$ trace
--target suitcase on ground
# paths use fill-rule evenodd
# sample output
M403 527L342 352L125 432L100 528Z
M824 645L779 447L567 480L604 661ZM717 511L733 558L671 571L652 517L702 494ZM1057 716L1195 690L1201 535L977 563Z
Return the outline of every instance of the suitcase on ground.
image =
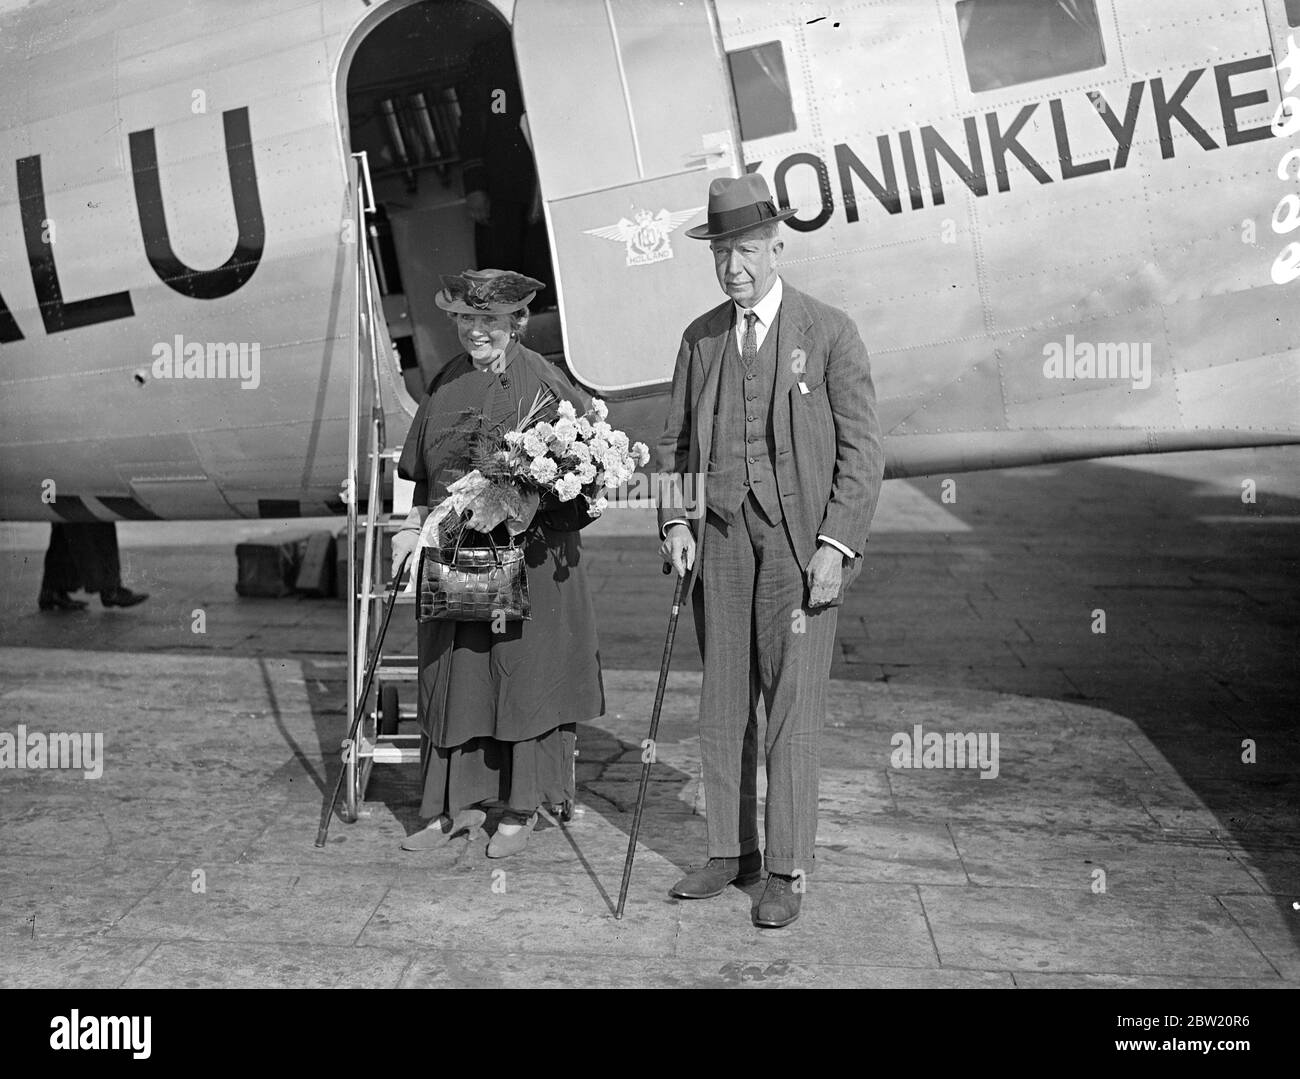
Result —
M334 537L329 531L313 532L306 540L300 565L294 583L295 589L302 594L313 597L326 597L334 594L334 580L336 555Z
M303 534L247 540L236 545L238 572L236 591L240 596L259 598L280 598L291 594L300 567L307 536Z

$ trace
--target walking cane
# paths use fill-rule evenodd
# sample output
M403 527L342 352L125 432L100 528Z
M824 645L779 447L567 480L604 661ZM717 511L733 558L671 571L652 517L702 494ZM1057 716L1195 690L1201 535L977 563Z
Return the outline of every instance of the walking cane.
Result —
M621 920L629 886L650 771L655 754L655 743L677 624L686 578L684 574L677 577L653 709L648 739L650 752L643 757L643 767L631 834L625 862L615 918ZM666 562L663 567L664 575L672 572L671 566Z
M347 738L343 744L347 751L355 754L355 742L357 731L363 715L363 708L369 693L398 593L402 575L411 557L409 552L402 560L391 583L380 631L373 655L367 669L361 693L354 711L354 718ZM323 847L341 787L348 770L346 757L335 784L327 812L319 827L315 843L316 848Z

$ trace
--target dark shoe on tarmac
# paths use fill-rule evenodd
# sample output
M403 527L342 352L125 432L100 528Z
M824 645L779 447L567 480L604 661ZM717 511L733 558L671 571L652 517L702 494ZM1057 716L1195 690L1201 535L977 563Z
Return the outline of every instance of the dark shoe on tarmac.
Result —
M735 858L710 858L706 866L692 871L674 885L670 891L671 895L678 898L695 899L711 898L721 894L731 883L741 887L754 883L761 878L762 857L760 851L754 851Z
M755 924L760 927L771 928L779 928L788 925L798 917L801 903L801 894L795 890L795 878L774 874L769 874L763 894L760 900L755 918Z
M101 592L101 601L104 607L130 607L143 602L149 598L147 593L136 593L124 587L119 587L115 589L106 589Z
M84 611L88 606L86 602L72 599L66 592L51 590L42 590L38 601L40 611L56 610L65 611Z

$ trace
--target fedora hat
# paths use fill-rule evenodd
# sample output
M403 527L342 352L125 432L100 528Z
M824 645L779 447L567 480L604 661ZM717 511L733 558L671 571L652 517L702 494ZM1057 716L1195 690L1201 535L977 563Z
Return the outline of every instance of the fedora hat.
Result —
M776 209L766 182L759 174L747 174L739 177L716 179L710 184L707 223L687 230L686 235L695 239L712 240L733 236L774 221L780 222L798 213L796 208Z
M545 287L545 283L516 272L496 269L467 270L458 275L440 275L444 287L435 294L435 304L445 311L470 314L507 314L526 308L538 291Z

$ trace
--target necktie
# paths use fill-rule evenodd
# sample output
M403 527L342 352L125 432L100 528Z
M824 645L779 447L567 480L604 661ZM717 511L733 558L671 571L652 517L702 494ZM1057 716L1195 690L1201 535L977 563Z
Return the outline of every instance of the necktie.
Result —
M746 312L745 317L746 325L742 345L742 360L746 367L751 367L757 356L757 346L755 326L758 316L751 310Z

